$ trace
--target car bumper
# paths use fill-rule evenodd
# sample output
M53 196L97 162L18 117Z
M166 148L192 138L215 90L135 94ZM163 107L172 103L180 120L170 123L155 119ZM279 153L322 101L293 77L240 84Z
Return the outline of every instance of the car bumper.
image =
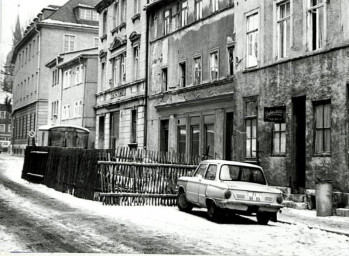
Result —
M239 202L224 200L219 200L221 201L216 201L216 205L221 208L226 209L240 211L252 213L263 212L267 212L274 213L279 211L283 206L278 204L274 204L258 202Z

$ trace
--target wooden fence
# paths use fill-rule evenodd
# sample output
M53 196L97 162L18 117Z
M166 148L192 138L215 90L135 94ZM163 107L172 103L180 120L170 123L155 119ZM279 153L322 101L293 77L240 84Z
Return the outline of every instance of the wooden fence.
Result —
M176 204L176 186L178 177L189 175L196 167L200 159L196 157L189 158L182 154L168 153L142 150L132 151L127 148L115 149L114 155L106 161L98 161L101 188L100 199L104 204L129 205L165 205L170 206Z
M105 204L132 205L172 205L176 203L175 194L175 188L178 177L188 175L197 165L200 160L199 156L189 158L181 154L173 154L154 151L140 150L132 151L128 148L122 148L103 150L89 150L74 148L48 147L37 147L27 146L25 153L25 159L22 174L22 178L44 184L59 191L71 194L78 197L88 199L100 200Z

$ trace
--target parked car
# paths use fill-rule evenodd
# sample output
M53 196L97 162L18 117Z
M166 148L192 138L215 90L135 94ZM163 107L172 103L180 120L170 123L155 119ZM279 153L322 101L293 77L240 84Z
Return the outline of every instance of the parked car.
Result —
M224 213L232 213L244 215L256 215L258 223L266 225L270 220L277 221L277 213L282 207L283 198L282 193L279 189L269 187L262 168L256 165L239 162L218 160L206 160L201 162L191 177L180 177L177 184L178 190L177 202L179 210L188 212L194 207L202 207L207 208L208 218L214 221L218 221Z
M3 152L7 152L8 150L9 145L10 147L11 142L9 141L0 141L0 153Z

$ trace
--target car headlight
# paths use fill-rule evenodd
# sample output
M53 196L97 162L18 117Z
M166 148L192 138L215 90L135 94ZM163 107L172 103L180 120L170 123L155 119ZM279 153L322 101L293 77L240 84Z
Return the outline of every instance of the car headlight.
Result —
M229 199L230 198L232 193L231 192L230 190L226 190L224 193L224 195L225 199Z
M278 204L281 204L283 202L283 198L282 195L278 195L277 199L276 200Z

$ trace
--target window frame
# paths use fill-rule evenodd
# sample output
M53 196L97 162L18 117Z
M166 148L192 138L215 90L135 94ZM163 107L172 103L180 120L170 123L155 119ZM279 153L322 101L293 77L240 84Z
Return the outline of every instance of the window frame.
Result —
M307 40L308 50L311 51L315 51L323 49L325 46L327 31L327 21L326 23L327 17L327 5L326 0L322 0L322 3L317 4L313 6L312 7L311 3L313 0L307 0L307 30ZM321 45L319 45L318 30L319 32L319 15L316 16L317 25L316 32L317 32L315 40L315 49L314 46L313 27L312 14L314 14L314 11L318 11L321 8L323 8L323 37L321 41L320 40Z
M183 27L187 25L188 25L188 13L189 9L188 6L188 0L183 0L185 1L181 1L181 27ZM184 8L183 5L186 4L186 5Z
M332 138L332 107L331 100L323 100L319 101L314 101L313 104L313 116L314 120L313 124L314 138L314 144L313 148L314 150L313 152L314 156L330 156L332 152L331 142ZM318 128L317 125L317 107L319 107L319 105L323 107L322 111L323 113L322 128ZM317 142L317 134L318 129L320 131L321 129L322 133L322 140L321 138L322 144L322 151L317 151L316 140ZM325 119L324 117L325 113L324 109L326 105L329 106L329 118L328 123L329 121L329 127L324 127L325 125ZM329 130L329 146L328 144L329 149L328 151L324 150L326 149L325 142L326 144L325 133L326 130Z
M183 61L180 61L178 65L179 67L179 87L181 88L185 88L187 83L187 78L186 80L187 73L187 69L186 60L181 60Z
M244 149L245 154L245 158L251 160L257 160L258 158L258 107L258 99L253 97L252 98L248 98L244 99L244 123L246 136L245 137L245 151ZM248 109L247 104L251 103L254 102L256 106L256 114L254 115L248 115L247 110ZM251 122L250 135L250 139L248 139L248 131L247 133L248 122ZM253 136L253 121L255 121L255 126L256 132L255 130L256 135L255 138ZM248 140L251 140L250 141L250 147L249 149L250 151L248 155L248 150L247 143L248 145ZM256 142L255 145L255 149L254 151L253 144L253 138Z
M72 34L64 34L63 37L63 52L71 52L76 50L76 35ZM71 47L71 43L73 43L73 47ZM67 44L68 47L66 47L66 42ZM73 38L73 40L70 39ZM69 40L66 40L67 39ZM71 49L72 48L74 49Z
M255 10L250 12L245 15L246 27L246 43L245 41L246 49L246 69L258 67L259 65L260 59L259 61L260 53L260 13L259 9L257 9ZM249 57L254 55L249 55L249 44L250 46L249 40L249 36L254 34L257 33L257 38L255 41L257 44L257 49L255 49L255 51L257 50L257 55L253 57L256 57L256 64L250 64ZM257 28L255 28L250 30L248 29L249 19L250 17L257 15L257 23L258 21ZM251 50L253 53L253 47L252 45Z
M202 83L202 56L200 53L199 55L195 55L193 58L193 83L194 85L198 85ZM196 59L200 59L199 66L200 66L200 70L197 72L200 72L200 80L198 83L196 80Z
M209 71L210 81L215 81L219 80L219 49L214 49L209 52ZM216 67L213 67L212 64L213 64L212 61L212 57L213 55L217 55L217 60ZM213 70L211 69L215 68L218 70L214 71L218 74L216 74L216 78L213 78L212 74Z
M170 34L171 32L171 9L167 9L169 8L165 9L163 14L164 24L163 22L164 26L164 27L163 31L164 35ZM168 12L168 16L167 14Z
M276 48L275 52L277 60L278 59L282 59L287 58L289 57L292 43L292 33L293 25L291 21L292 21L292 12L293 8L292 4L292 0L284 0L276 3L275 8L276 11L275 16L276 33L275 42ZM280 17L280 8L284 5L287 11L286 5L289 4L289 14L283 17ZM281 26L284 26L283 31L284 31L283 38L284 38L283 43L284 48L283 49L280 43L281 33ZM287 31L287 22L289 22L289 31ZM287 45L287 40L288 42L288 48Z
M286 123L273 123L272 136L272 156L278 157L282 157L286 156L286 149L287 151L286 141L287 125ZM278 142L279 153L276 153L275 150L276 146L274 142L274 139L276 134L278 134L279 144ZM284 132L284 151L282 151L282 135ZM275 125L277 125L279 126L279 130L277 131L276 132ZM282 130L282 125L284 124L285 128L286 129Z
M219 0L211 0L211 12L213 13L219 11Z
M195 19L193 20L197 21L203 18L203 1L201 0L195 0Z
M165 66L161 68L161 80L162 88L163 92L165 92L169 91L168 70L168 66Z

